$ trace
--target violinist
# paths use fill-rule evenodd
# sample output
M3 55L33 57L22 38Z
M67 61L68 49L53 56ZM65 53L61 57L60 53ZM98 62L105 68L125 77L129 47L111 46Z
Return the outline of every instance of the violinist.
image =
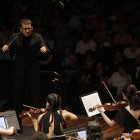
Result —
M74 114L65 110L61 110L61 105L62 101L61 97L58 94L52 93L48 95L46 101L46 112L38 116L38 118L34 117L34 114L30 113L28 113L28 115L32 120L34 126L35 132L45 132L43 133L47 134L48 138L52 138L53 136L62 135L63 135L63 129L67 127L67 126L66 122L70 120L70 121L74 121L78 120L78 117Z
M104 140L103 135L102 127L101 126L99 122L95 121L91 121L90 123L89 121L86 127L86 129L87 133L86 131L87 135L87 140Z
M139 89L136 93L139 98L140 98L140 91Z
M82 138L78 138L77 140L105 140L105 138L103 136L103 130L101 125L98 121L94 120L95 121L89 121L86 126L86 137Z
M118 124L122 127L124 128L124 133L130 132L134 129L135 129L139 127L139 121L138 119L140 115L140 102L138 96L136 96L137 89L135 85L131 84L127 86L123 91L123 95L124 99L128 101L128 106L124 107L126 108L119 109L117 113L113 119L112 120L106 115L105 114L102 109L101 107L96 108L98 109L98 110L101 114L106 123L111 127L112 127L117 124Z

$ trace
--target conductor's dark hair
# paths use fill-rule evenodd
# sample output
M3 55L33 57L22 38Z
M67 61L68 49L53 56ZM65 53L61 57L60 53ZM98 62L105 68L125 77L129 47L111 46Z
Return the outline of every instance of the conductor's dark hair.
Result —
M103 135L102 128L99 122L95 121L91 121L90 123L89 121L86 127L87 136L87 140L103 140Z
M24 18L20 20L19 25L21 28L22 26L22 24L27 24L25 25L31 24L32 26L32 21L31 20L27 18Z

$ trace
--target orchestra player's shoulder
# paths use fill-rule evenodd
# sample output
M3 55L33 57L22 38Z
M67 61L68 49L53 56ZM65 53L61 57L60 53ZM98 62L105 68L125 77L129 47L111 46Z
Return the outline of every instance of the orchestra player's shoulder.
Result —
M78 120L78 116L75 114L69 111L65 110L61 110L62 111L62 115L64 119L64 120L68 121L66 120L74 120L72 121ZM57 112L59 112L60 115L60 110Z

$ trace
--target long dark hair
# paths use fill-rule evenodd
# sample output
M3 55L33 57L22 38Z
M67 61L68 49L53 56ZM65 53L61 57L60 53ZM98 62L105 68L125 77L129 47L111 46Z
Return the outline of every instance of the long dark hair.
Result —
M46 102L50 103L49 104L49 110L53 112L53 111L57 111L57 110L61 109L62 100L60 96L60 95L53 93L52 93L48 95L46 99Z
M67 126L65 120L63 119L61 107L62 105L62 100L61 96L55 93L51 93L47 96L46 101L48 104L49 102L49 110L51 114L52 112L52 119L49 124L51 125L52 121L53 123L54 112L58 111L59 109L60 111L60 116L62 121L61 122L63 126L63 128L66 128Z
M96 121L92 121L88 122L88 123L86 127L87 135L87 140L103 140L103 135L102 128L100 124L101 123L99 123Z
M62 132L60 127L60 123L62 124L63 128L66 128L67 126L65 120L63 119L61 107L62 101L61 96L55 93L51 93L47 96L46 101L46 105L48 102L49 107L47 108L47 112L43 115L41 119L40 118L39 126L42 131L46 133L49 133L49 128L52 124L54 121L54 134L57 135L63 134L63 132ZM60 111L60 115L58 111L58 109ZM50 116L52 116L51 119L50 121Z
M129 105L130 103L130 109L135 110L140 110L140 98L137 96L133 96L131 99Z
M123 90L123 94L128 100L129 103L131 99L133 96L136 96L137 88L134 84L129 84L125 86Z

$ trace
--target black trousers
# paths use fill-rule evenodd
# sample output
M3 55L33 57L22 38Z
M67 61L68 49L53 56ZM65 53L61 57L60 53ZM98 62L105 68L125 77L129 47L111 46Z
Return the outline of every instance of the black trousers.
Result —
M23 105L24 103L25 105L25 101L28 101L29 103L28 105L35 107L40 107L40 95L39 90L40 78L35 76L36 77L31 77L28 75L29 76L24 75L23 77L17 76L13 76L13 107L17 114L18 119L20 124L21 124L21 118L18 116L22 113ZM28 97L27 95L28 93Z

